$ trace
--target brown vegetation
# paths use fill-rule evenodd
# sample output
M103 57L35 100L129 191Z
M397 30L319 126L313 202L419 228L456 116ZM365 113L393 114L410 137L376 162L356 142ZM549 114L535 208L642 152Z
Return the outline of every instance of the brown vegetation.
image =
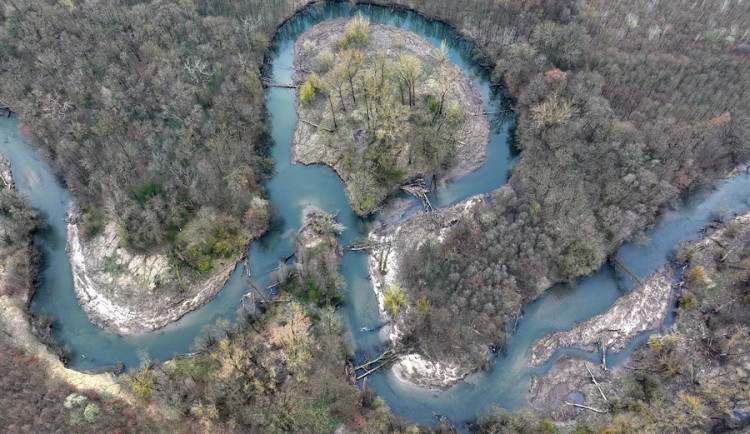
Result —
M555 281L571 281L596 269L621 243L654 221L661 209L678 198L679 193L704 187L750 157L750 138L747 134L747 92L746 55L737 51L738 40L747 36L730 32L747 24L747 5L733 4L696 16L697 10L682 2L656 5L657 10L647 13L649 2L619 4L613 12L610 2L548 2L538 3L473 1L471 13L465 13L461 3L431 2L415 7L430 14L443 17L471 36L496 60L495 79L503 81L517 98L516 146L523 152L507 186L492 194L492 200L477 206L446 234L444 242L415 244L403 256L400 283L414 297L428 295L435 305L456 307L440 319L447 324L470 322L479 315L507 318L518 313L519 304L495 303L494 299L531 301ZM479 334L468 334L455 349L454 357L484 340ZM444 340L440 334L429 332L425 340L438 343ZM418 216L421 225L431 217ZM708 122L720 116L722 122Z
M606 402L602 401L588 373L582 369L585 362L573 357L561 358L547 375L535 381L531 398L536 410L557 420L577 420L577 428L605 432L746 432L749 423L742 415L750 411L750 386L747 381L750 362L750 338L746 325L750 317L749 291L750 263L750 214L746 214L713 231L700 241L687 243L682 246L681 258L687 260L688 270L702 270L698 273L686 272L678 286L682 289L675 322L670 332L649 336L648 345L636 351L625 369L604 372L595 368L594 373L607 398ZM584 393L587 404L604 410L605 414L586 412L578 414L565 407L560 399L575 391Z

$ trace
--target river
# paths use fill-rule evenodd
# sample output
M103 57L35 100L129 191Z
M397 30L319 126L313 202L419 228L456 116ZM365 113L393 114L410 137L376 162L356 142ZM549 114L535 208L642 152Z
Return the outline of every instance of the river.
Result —
M50 224L34 238L45 257L40 282L30 307L34 313L51 315L58 321L53 335L65 351L71 367L78 369L96 369L123 362L130 369L144 359L165 360L188 351L203 328L221 318L234 320L242 295L247 292L244 267L239 265L223 290L211 302L163 329L140 336L124 337L105 331L91 324L77 303L69 262L65 250L65 213L70 205L70 196L29 144L19 137L16 119L1 119L0 124L0 151L11 160L17 185ZM400 383L388 372L371 375L368 383L393 411L415 422L434 423L433 410L460 424L493 405L513 409L524 406L532 375L544 374L561 353L574 353L593 361L600 356L573 349L563 349L538 369L528 366L528 347L545 334L567 328L607 309L633 284L607 265L572 285L558 285L545 292L543 296L526 307L505 355L494 359L492 369L472 376L458 385L445 391L418 389ZM290 150L295 123L294 90L274 88L267 91L267 106L272 115L273 155L276 173L268 185L270 199L284 220L249 248L250 270L259 287L266 287L270 278L268 271L278 266L278 260L292 250L287 231L301 227L302 210L310 203L330 212L337 212L346 229L339 239L343 246L365 235L374 218L360 219L350 210L341 180L328 167L291 164ZM475 59L474 45L459 38L450 27L409 12L370 6L351 7L348 3L328 3L305 9L280 27L269 51L266 72L277 83L291 83L294 40L305 31L323 20L362 13L374 22L393 25L417 32L438 46L443 39L449 44L449 58L476 82L488 111L500 111L508 105L500 88L490 86L489 74ZM616 255L641 278L664 265L678 241L698 238L698 231L720 212L729 215L747 210L750 176L743 172L710 192L695 195L674 210L667 212L651 233L651 241L643 245L625 244ZM367 258L364 252L348 252L340 265L346 282L345 303L340 312L358 358L380 346L377 332L360 332L379 323L376 300L367 278ZM511 138L514 119L494 118L486 162L479 170L439 190L431 199L436 206L445 206L478 194L493 190L505 183L515 158ZM608 355L608 365L618 365L648 336L643 334L621 353Z

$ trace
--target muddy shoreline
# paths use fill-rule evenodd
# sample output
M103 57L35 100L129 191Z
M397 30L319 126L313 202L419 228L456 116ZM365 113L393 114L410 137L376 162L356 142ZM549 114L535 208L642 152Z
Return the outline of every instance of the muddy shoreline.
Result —
M614 353L619 352L636 337L642 333L662 328L672 304L674 290L671 268L653 273L639 286L628 294L619 298L611 308L600 314L574 326L568 331L557 332L541 338L530 350L530 365L538 366L545 362L559 349L566 347L579 347L594 352L603 348ZM527 397L528 405L536 412L557 421L565 421L580 417L586 417L593 413L609 411L609 403L603 396L614 395L613 382L621 373L622 368L608 369L602 364L596 364L571 355L562 355L545 375L533 378ZM597 410L576 407L570 403L591 407Z
M31 258L33 246L33 238L29 237L27 246L18 254L26 254L29 262L28 275L20 294L12 295L0 294L0 309L2 313L0 317L0 343L21 348L41 360L50 376L61 380L74 387L82 389L91 389L132 402L132 397L123 390L111 372L91 373L81 372L66 367L60 357L60 353L57 348L53 348L42 342L34 329L28 309L34 290L34 275L37 271ZM0 176L6 188L15 189L15 183L12 176L11 163L0 154ZM4 268L0 273L0 282L4 285L8 273Z

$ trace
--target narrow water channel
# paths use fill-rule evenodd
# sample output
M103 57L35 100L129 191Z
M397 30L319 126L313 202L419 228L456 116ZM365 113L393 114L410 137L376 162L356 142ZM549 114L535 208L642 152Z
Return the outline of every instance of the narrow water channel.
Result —
M70 204L69 194L53 176L50 169L18 135L16 119L1 119L0 124L0 151L11 160L19 191L24 192L49 223L49 229L37 235L35 240L45 256L40 285L32 302L31 311L55 316L58 325L54 335L68 356L70 366L79 369L96 369L123 362L127 367L136 367L142 357L160 361L188 351L203 327L221 318L234 319L242 295L246 292L243 265L238 267L221 293L207 305L159 331L136 337L122 337L93 326L77 304L65 248L64 215ZM556 286L528 306L508 349L508 355L494 360L494 369L474 375L461 384L444 391L418 389L398 383L389 372L372 375L369 383L394 411L416 422L434 423L433 410L460 424L493 405L513 409L523 406L531 377L548 371L554 359L539 368L529 368L526 354L531 344L546 333L567 329L573 324L606 310L625 291L632 287L632 282L622 279L607 265L603 269L571 286ZM341 180L327 167L290 164L290 148L296 120L293 89L269 89L266 103L272 116L273 156L276 161L276 173L268 186L271 199L284 221L249 248L250 270L260 288L269 283L268 270L277 267L279 258L292 251L287 230L300 228L303 208L311 203L329 212L337 212L346 229L339 241L344 245L366 234L370 221L358 218L349 208ZM393 25L416 32L438 46L443 39L449 44L449 58L476 82L488 111L496 111L505 104L501 89L490 86L488 74L474 59L474 45L459 39L453 30L440 22L429 21L413 13L371 6L350 7L348 3L328 3L303 10L280 28L269 52L267 74L280 84L291 82L294 40L304 32L323 20L362 13L374 22ZM642 278L663 265L678 241L696 238L699 230L718 212L742 212L748 208L749 175L743 174L719 185L713 192L692 198L675 211L669 212L651 234L651 242L644 246L626 245L618 253L618 258ZM380 345L378 334L359 331L379 324L376 301L367 278L366 254L352 251L344 256L341 269L347 283L345 304L340 310L353 346L360 356ZM495 189L505 182L514 158L509 133L513 119L492 119L493 131L484 167L438 191L432 203L443 206ZM607 357L610 364L620 364L646 336L641 337L619 354ZM557 353L572 352L593 359L598 356L567 348Z

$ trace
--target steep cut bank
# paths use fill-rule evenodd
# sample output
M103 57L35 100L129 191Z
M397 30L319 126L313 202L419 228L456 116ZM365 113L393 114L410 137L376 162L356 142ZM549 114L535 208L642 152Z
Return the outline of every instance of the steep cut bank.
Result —
M75 291L80 304L93 324L123 335L143 333L161 328L211 300L224 286L237 264L233 262L220 266L206 277L178 289L179 272L162 253L146 254L135 254L122 247L115 223L108 223L102 233L89 240L82 239L78 213L68 213L67 226L67 250L69 255Z

